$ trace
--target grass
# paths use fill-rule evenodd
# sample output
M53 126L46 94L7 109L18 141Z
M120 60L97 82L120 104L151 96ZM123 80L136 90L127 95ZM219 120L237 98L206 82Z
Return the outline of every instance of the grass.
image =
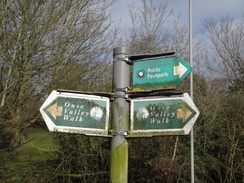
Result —
M10 183L15 182L13 183L24 182L36 182L36 178L34 176L35 174L38 175L38 172L43 171L43 165L45 168L45 163L46 165L49 159L55 158L55 153L53 153L57 150L57 146L56 146L54 141L53 134L51 133L46 129L41 129L31 128L28 133L28 137L27 141L20 150L18 155L16 158L8 160L5 163L6 172L4 172L4 180L0 180L0 183L4 183L6 182ZM41 182L41 180L38 181Z
M19 156L19 160L22 161L26 160L31 161L40 161L46 160L49 156L49 154L57 149L57 147L54 142L53 139L53 134L51 134L48 130L44 129L30 129L29 133L28 134L28 138L27 142L21 150Z

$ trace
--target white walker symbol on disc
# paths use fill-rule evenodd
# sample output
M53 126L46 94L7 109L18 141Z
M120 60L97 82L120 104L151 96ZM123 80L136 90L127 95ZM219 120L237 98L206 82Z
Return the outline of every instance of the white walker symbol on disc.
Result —
M138 72L138 76L141 78L144 77L145 73L145 72L146 71L142 70Z
M93 119L98 120L100 120L103 115L103 112L101 108L96 106L97 107L93 107L90 111L90 115Z
M144 120L148 118L149 114L148 110L145 108L139 108L137 111L136 116L138 120Z

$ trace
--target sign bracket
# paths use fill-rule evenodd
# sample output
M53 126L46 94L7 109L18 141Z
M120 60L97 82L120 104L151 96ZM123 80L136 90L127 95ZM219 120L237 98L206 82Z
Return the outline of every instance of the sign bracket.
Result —
M167 53L155 54L144 54L132 55L128 56L129 60L131 60L131 62L138 61L136 60L141 60L151 58L162 57L167 56L171 56L175 55L175 52L165 52Z
M116 88L115 91L119 91L126 92L132 89L130 87L126 87L124 88Z
M180 92L174 93L172 91L166 92L162 92L162 90L152 90L154 91L150 91L136 92L128 92L129 98L131 99L143 97L147 97L160 96L167 97L176 96L180 96L184 93Z
M112 130L110 131L111 135L116 136L127 136L128 134L128 132L126 131L114 131Z
M109 93L97 92L80 91L72 90L59 89L55 90L60 93L68 93L81 94L96 95L96 96L105 97L111 98L113 95L113 93Z
M128 99L128 94L114 94L113 97L114 99L121 98Z
M118 61L122 61L126 62L126 63L131 65L132 63L132 61L128 58L130 57L125 57L127 58L118 58L115 60L114 61L114 62Z

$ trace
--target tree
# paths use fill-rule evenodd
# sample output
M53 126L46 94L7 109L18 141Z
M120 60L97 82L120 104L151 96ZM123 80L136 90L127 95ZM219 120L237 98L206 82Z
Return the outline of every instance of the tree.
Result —
M234 20L231 16L223 16L218 19L209 18L204 20L203 23L204 26L207 31L206 35L210 43L210 49L212 49L212 54L216 55L217 57L215 62L207 63L207 67L216 73L225 78L230 82L243 77L244 53L243 55L244 50L243 46L244 44L244 40L243 36L244 32L243 28L244 26L244 16L240 17L242 18L236 22Z
M211 97L213 102L209 101L210 104L214 102L214 105L211 106L212 111L208 110L208 113L213 113L209 117L209 119L205 121L206 125L206 130L210 131L207 139L209 149L205 152L212 159L208 159L213 163L211 169L208 174L209 182L239 182L243 181L243 177L241 176L242 166L240 161L243 151L240 146L243 146L243 133L242 131L243 127L242 123L243 119L243 111L240 111L241 103L243 103L243 70L244 58L243 51L244 42L243 35L244 21L243 17L237 22L230 16L224 16L215 19L211 18L203 20L203 24L207 31L206 35L209 41L208 47L213 51L209 57L210 62L206 62L207 68L213 72L215 77L210 80L210 94L216 93Z
M0 2L0 48L1 52L0 57L0 131L1 160L5 161L8 156L16 157L15 155L19 149L26 141L27 129L34 123L42 121L40 118L39 108L51 90L62 88L72 90L106 90L111 88L109 72L111 72L111 66L107 59L112 49L110 47L112 38L114 34L112 29L110 29L109 8L113 0L104 2L91 0L86 0L82 1L76 0L67 1L63 0L54 1L48 0L21 0L17 1L13 0L5 0Z
M163 48L166 48L165 43L167 42L169 33L166 28L165 24L168 20L170 15L172 14L172 10L168 10L167 4L160 3L156 8L152 0L150 1L142 1L142 8L135 8L134 4L131 4L129 8L129 13L132 25L127 32L126 42L130 47L134 53L141 53L142 51L146 53L162 52Z

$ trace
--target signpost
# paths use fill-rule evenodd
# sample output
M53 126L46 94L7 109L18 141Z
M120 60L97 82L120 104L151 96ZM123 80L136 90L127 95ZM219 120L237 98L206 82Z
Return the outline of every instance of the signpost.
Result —
M59 92L54 90L49 96L44 103L40 109L40 111L48 127L49 131L57 132L76 133L88 135L104 136L108 136L109 122L109 98L92 95L88 95L73 93L63 92Z
M145 60L135 61L133 63L133 88L138 88L146 90L169 89L176 89L176 88L185 78L191 71L192 69L183 59L178 56L174 55L174 56L167 57L155 58Z
M110 104L110 99L103 94L91 95L93 94L81 94L80 92L58 91L54 90L48 97L40 109L40 111L49 130L55 132L75 133L88 135L99 136L112 137L111 143L110 182L117 183L126 183L128 176L128 145L126 137L140 137L164 135L184 135L189 133L199 115L199 112L189 95L185 93L180 95L172 94L167 93L167 98L162 90L175 89L193 69L187 63L173 52L153 55L139 55L129 56L130 50L128 47L118 47L113 50L114 61L113 64L113 94L108 96L113 99L112 106L111 126L109 126ZM129 92L130 84L130 64L133 63L133 90ZM134 98L141 95L139 91L143 91L144 97L140 98Z
M174 96L165 98L161 97L147 98L143 98L135 99L131 100L131 115L130 136L134 137L139 136L169 135L184 135L189 133L196 120L199 115L199 112L195 105L187 93L185 93L181 96Z

